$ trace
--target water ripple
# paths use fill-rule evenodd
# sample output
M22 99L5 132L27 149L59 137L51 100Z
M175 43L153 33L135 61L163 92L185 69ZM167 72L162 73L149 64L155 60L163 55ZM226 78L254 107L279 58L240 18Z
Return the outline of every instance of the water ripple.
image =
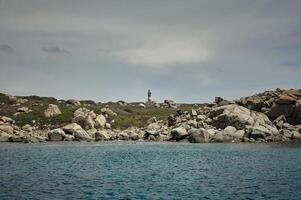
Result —
M301 193L301 148L297 147L285 146L218 144L104 144L77 144L65 145L55 144L0 144L0 199L300 199Z

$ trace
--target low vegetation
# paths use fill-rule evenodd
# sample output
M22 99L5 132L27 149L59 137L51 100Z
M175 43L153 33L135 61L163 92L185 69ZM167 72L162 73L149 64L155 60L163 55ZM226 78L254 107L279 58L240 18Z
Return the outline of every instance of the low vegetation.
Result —
M115 120L112 124L112 128L121 129L125 129L132 126L140 127L144 127L148 119L155 117L159 120L166 120L168 116L176 112L176 108L162 107L158 108L154 106L148 106L145 108L138 107L141 102L128 103L125 105L120 105L114 102L103 103L99 103L89 100L81 101L82 106L76 106L68 104L65 100L58 100L54 98L48 97L29 96L25 97L17 97L21 98L29 100L23 104L12 103L6 95L0 93L0 115L10 117L15 120L17 125L22 126L26 124L31 124L34 122L42 128L49 126L53 127L57 127L71 122L73 116L73 112L80 107L85 107L100 115L101 109L107 106L118 115L114 117L109 117L109 120ZM44 112L47 108L49 104L54 104L58 106L62 113L62 114L49 118L44 117ZM197 108L203 105L187 104L180 104L178 109L185 110L190 110L193 108ZM33 111L26 113L22 113L15 115L19 107L26 107Z

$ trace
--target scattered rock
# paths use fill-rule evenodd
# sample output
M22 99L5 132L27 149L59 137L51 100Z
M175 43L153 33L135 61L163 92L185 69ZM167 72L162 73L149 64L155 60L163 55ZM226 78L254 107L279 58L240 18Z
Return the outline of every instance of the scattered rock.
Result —
M111 129L111 124L107 123L105 125L106 130L107 129Z
M177 141L183 139L189 135L187 131L183 128L179 127L179 128L172 129L171 132L172 139L177 140Z
M107 133L106 131L99 131L95 133L95 141L105 141L110 139L110 137Z
M127 104L125 101L121 100L120 100L116 103L121 106L126 106Z
M95 128L94 127L94 122L92 117L90 116L92 115L88 115L85 119L84 124L84 129L87 130Z
M176 109L177 107L176 103L172 100L164 100L164 102L168 107Z
M51 141L63 141L65 137L65 133L62 129L58 128L59 129L54 129L48 132L48 140Z
M68 102L66 103L76 106L81 106L81 105L80 101L74 100L75 99L70 99L66 101Z
M58 115L62 114L60 110L57 105L51 104L49 104L48 108L45 110L44 115L47 119L48 118Z
M0 131L0 142L9 142L10 140L11 135L8 134L2 131Z
M72 135L67 135L66 133L64 140L65 141L74 141L75 139L76 138Z
M145 104L141 103L139 105L140 108L146 108Z
M129 136L126 132L122 132L118 134L118 139L121 140L129 140Z
M190 142L197 143L204 143L209 142L209 134L205 129L201 128L199 129L190 129L188 132L189 136L190 134L189 140Z
M32 129L31 125L27 124L23 126L22 129L23 130L27 132L32 132L33 128Z
M10 137L9 142L24 143L28 143L29 142L26 136L22 135L14 135Z
M222 134L232 138L235 140L240 141L243 139L245 132L244 130L237 130L235 127L231 126L227 126L222 132Z
M197 116L198 115L196 110L192 109L191 112L192 117L193 116Z
M95 120L95 127L98 128L104 128L106 124L106 118L102 115L97 115L96 119Z
M0 125L0 131L4 132L10 135L12 135L14 130L12 126L8 125Z
M25 107L20 107L22 108L18 108L17 111L17 112L22 113L27 113L31 111L29 108Z
M79 124L75 123L72 123L67 125L63 127L62 126L62 130L67 134L70 134L71 135L77 130L83 129L82 128Z
M138 133L133 132L129 132L129 134L128 134L130 139L133 140L139 140L140 138Z
M75 131L74 129L73 135L74 133L75 140L80 141L92 141L93 139L85 130L81 129L76 129Z
M144 139L148 139L153 138L155 140L160 137L160 133L156 131L150 130L146 130L144 134Z
M10 124L14 124L16 122L14 120L8 117L4 116L2 116L0 120L1 121L4 123Z

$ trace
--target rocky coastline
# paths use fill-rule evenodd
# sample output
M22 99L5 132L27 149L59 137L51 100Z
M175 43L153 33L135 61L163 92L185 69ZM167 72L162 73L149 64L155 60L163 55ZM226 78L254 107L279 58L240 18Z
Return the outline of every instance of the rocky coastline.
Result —
M217 97L213 103L184 105L178 104L171 100L166 100L162 103L152 101L148 102L130 103L122 101L107 103L97 103L90 101L79 101L71 99L66 101L62 100L49 99L45 100L34 96L28 97L17 97L9 95L2 95L0 100L0 142L31 143L41 142L78 141L94 142L115 141L158 141L200 143L238 143L242 142L253 143L280 142L301 142L301 89L295 89L285 90L277 89L273 91L268 91L247 97L243 97L238 100L230 101ZM124 119L136 117L142 120L140 124L135 121L120 129ZM164 111L164 116L157 114Z

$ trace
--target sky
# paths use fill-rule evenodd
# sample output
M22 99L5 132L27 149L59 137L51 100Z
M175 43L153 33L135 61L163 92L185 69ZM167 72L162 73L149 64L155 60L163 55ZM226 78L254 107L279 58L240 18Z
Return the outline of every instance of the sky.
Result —
M90 99L103 102L120 100L133 101L145 101L147 97L147 90L151 88L153 100L172 99L178 102L212 102L216 96L232 99L278 88L301 88L301 0L295 0L175 0L25 0L0 0L0 92L16 95L27 95L50 96L62 99Z

